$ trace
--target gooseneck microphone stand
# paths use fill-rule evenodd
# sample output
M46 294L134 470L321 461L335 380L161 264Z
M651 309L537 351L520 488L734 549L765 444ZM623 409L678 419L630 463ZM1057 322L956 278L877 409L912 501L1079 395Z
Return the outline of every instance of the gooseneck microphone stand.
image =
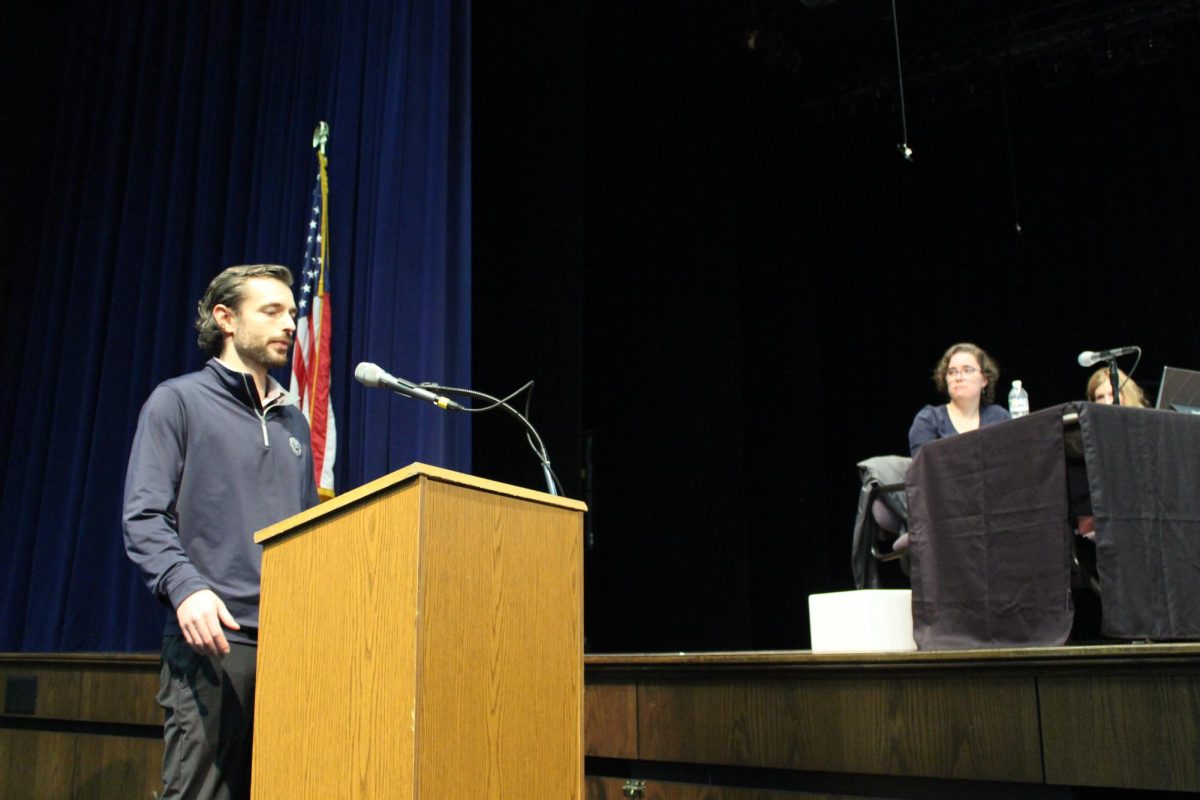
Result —
M442 394L455 394L488 401L489 405L478 407L463 407L461 410L467 413L480 413L500 408L521 422L526 431L526 439L540 462L549 494L560 497L562 493L561 485L553 471L545 445L535 429L525 415L513 408L507 401L524 391L532 385L532 381L502 400L479 391L457 387L450 387L431 382L423 382L417 385L426 390Z
M1114 388L1113 405L1121 405L1121 392L1124 388L1124 384L1131 380L1132 376L1140 363L1142 352L1140 347L1134 347L1125 349L1133 349L1136 353L1136 357L1134 363L1128 373L1124 382L1119 382L1119 372L1116 361L1117 355L1112 355L1106 358L1109 374L1110 385Z

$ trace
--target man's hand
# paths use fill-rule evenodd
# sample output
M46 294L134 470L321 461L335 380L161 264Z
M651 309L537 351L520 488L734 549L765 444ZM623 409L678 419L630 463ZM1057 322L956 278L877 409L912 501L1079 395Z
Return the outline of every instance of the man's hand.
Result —
M177 617L185 639L190 646L199 653L214 656L225 656L231 651L221 626L237 631L241 628L228 611L222 600L212 590L204 589L191 594L182 601L177 609Z

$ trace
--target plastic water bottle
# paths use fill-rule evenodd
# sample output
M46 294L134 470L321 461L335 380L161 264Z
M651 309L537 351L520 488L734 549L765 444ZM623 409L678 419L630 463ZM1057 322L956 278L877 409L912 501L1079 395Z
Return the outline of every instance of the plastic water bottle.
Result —
M1008 398L1008 406L1011 417L1015 419L1029 414L1029 397L1020 380L1014 380Z

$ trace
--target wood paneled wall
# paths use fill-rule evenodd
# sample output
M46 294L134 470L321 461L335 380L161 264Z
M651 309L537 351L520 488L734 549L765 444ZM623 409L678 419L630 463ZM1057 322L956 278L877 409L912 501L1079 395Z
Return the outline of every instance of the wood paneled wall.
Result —
M817 656L801 653L590 656L586 668L585 753L599 759L619 760L636 778L640 764L659 779L671 775L671 764L731 768L812 772L1050 787L1084 786L1200 792L1200 645L1132 645L1128 646L862 656Z
M10 800L149 800L161 789L162 713L155 703L158 681L158 655L58 655L50 656L0 655L0 689L4 694L4 712L0 719L0 795ZM31 685L34 690L32 711L23 707Z
M846 796L809 791L672 780L663 776L664 764L719 765L810 774L843 772L887 778L942 779L954 787L966 780L1009 784L1018 792L1084 786L1200 792L1200 645L1144 645L1112 648L1079 648L982 654L918 654L910 658L820 657L802 653L589 657L585 683L585 754L619 764L636 776L640 764L653 765L640 796L645 800L762 800ZM22 800L150 797L159 786L161 712L156 705L158 656L0 655L0 688L12 679L38 678L34 713L0 715L0 797ZM628 776L588 775L587 798L623 798Z
M1200 791L1200 675L1098 675L1089 680L1050 676L1039 680L1047 783L1087 786L1143 787L1149 789Z

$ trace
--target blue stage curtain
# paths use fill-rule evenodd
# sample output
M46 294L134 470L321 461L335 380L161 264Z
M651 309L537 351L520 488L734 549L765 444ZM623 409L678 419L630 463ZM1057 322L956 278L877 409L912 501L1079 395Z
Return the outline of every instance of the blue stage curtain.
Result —
M27 263L7 263L11 290L0 356L5 381L0 417L0 651L120 651L157 649L163 614L124 555L120 521L125 465L141 405L157 383L203 365L192 326L197 298L218 270L233 263L280 262L296 268L301 261L315 161L310 139L317 120L328 120L334 329L333 398L340 442L336 473L339 490L355 486L416 460L469 471L471 430L465 417L354 384L354 363L369 359L408 379L470 385L470 33L468 0L253 0L237 3L110 2L74 3L50 47L61 49L61 71L42 88L58 96L49 160L34 170L46 218Z

